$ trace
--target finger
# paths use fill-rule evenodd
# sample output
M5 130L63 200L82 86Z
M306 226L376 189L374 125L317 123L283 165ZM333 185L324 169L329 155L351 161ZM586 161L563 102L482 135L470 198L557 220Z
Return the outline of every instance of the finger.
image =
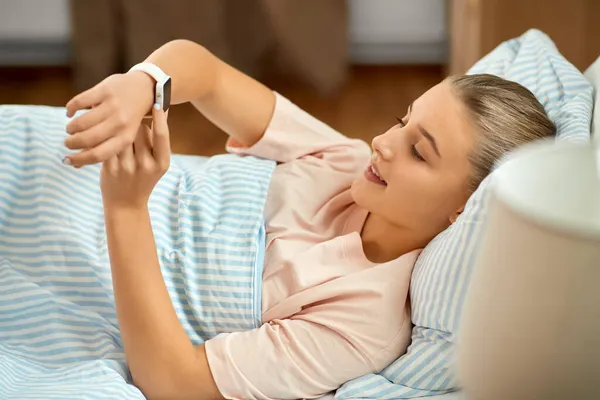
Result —
M113 156L104 161L104 165L111 174L115 174L118 171L119 167L119 161L117 156Z
M75 118L69 122L66 127L66 132L72 135L79 132L84 131L98 124L104 120L109 116L110 107L103 103L99 106Z
M114 135L115 129L116 128L113 122L109 120L105 120L99 124L94 126L87 130L75 134L65 139L64 143L66 147L72 150L85 149L89 149L95 147Z
M153 125L151 122L150 125L145 125L148 127L147 134L147 138L150 150L150 153L153 153Z
M150 133L150 129L144 124L140 124L134 143L135 147L135 154L136 160L140 163L143 159L151 154L151 145L149 139Z
M166 169L170 162L170 146L169 131L165 114L158 104L155 104L152 111L153 115L152 133L153 151L154 157L161 167Z
M81 93L73 98L68 102L66 106L67 112L67 117L72 117L76 111L88 108L91 108L101 102L104 96L101 86L97 85Z
M126 145L118 154L118 158L122 166L123 165L130 165L135 164L134 149L134 147L133 142L132 144Z
M108 139L96 147L85 150L76 154L65 157L67 164L77 167L103 162L109 158L115 156L118 152L122 150L126 142L125 142L124 138L118 137L113 137Z
M128 145L118 154L118 158L119 166L120 170L128 174L133 174L136 169L136 161L134 153L134 143Z

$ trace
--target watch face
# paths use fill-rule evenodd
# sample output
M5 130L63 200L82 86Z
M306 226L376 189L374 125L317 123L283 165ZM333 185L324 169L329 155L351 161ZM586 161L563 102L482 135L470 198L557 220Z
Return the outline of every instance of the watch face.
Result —
M171 100L171 79L170 77L164 82L163 89L163 108L165 112L169 109Z

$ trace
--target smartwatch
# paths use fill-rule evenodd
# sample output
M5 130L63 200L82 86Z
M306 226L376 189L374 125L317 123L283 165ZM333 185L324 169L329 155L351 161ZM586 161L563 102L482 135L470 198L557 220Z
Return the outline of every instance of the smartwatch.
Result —
M171 96L171 77L165 73L156 65L148 62L143 62L133 66L129 71L142 71L154 79L156 83L154 94L154 103L160 104L161 108L166 112L170 106Z

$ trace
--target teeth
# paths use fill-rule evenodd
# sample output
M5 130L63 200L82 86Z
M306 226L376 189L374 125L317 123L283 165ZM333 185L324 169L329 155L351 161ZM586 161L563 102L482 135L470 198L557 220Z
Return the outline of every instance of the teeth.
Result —
M373 165L371 165L371 169L372 173L378 177L380 179L381 179L380 175L378 173L375 169Z

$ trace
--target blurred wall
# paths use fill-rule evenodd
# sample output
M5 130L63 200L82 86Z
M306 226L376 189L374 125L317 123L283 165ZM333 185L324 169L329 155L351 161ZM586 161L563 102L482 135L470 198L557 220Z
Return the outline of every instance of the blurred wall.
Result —
M0 65L34 65L38 64L49 65L61 65L68 64L69 56L70 24L68 10L68 0L0 0Z
M352 62L362 64L446 63L447 58L447 40L445 10L446 0L349 0L350 14L350 54ZM68 0L0 0L0 65L65 65L69 63L69 44L70 32Z
M448 57L447 47L448 37L446 23L446 0L349 0L350 20L350 55L353 62L361 64L384 64L431 63L444 64Z

